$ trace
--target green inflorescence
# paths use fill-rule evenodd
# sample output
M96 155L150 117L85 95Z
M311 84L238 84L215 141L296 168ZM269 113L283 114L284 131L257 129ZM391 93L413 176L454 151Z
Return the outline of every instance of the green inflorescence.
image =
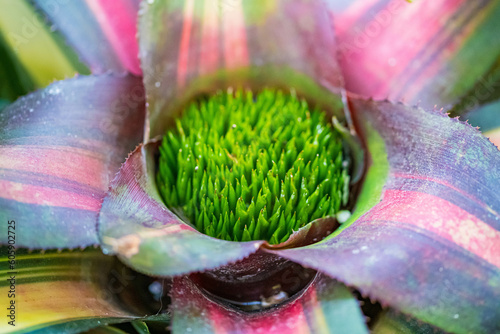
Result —
M167 131L160 148L159 170L157 176L158 187L166 205L180 216L188 220L200 231L210 236L232 241L268 240L272 245L286 241L292 233L315 219L334 215L347 200L349 178L344 161L340 134L326 121L324 113L316 110L311 112L306 102L297 98L293 92L286 94L280 91L266 90L254 96L250 91L219 92L205 100L190 105L176 122L176 127Z

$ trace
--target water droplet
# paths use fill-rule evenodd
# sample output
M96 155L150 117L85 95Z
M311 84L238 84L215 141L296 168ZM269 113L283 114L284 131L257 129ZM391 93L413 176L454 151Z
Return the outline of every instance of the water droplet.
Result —
M455 318L453 319L458 319L459 318L459 314L455 314L453 317Z
M344 223L350 218L351 214L351 212L347 210L341 210L336 214L336 218L337 220L340 224Z
M61 90L60 89L56 87L53 87L49 89L48 92L49 94L54 95L59 94Z
M155 281L149 285L148 290L154 295L158 295L162 293L162 285L159 281Z

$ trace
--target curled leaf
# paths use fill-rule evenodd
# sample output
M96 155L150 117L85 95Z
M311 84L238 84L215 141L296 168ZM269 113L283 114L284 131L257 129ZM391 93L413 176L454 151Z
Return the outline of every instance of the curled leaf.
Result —
M155 157L158 151L158 142L154 141L144 145L139 146L129 157L111 184L111 188L103 203L99 218L99 235L103 250L109 254L116 254L127 264L136 270L151 275L171 276L214 268L243 258L256 251L262 241L237 243L220 240L204 235L182 221L165 207L161 199L155 183Z

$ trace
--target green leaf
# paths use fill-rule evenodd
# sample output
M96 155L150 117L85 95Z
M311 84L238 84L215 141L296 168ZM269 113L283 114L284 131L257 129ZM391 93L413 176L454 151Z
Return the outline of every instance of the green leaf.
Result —
M461 101L450 110L450 116L462 115L464 113L476 109L481 109L482 107L489 108L500 98L500 57L499 55L496 61L482 76L461 100Z
M411 318L411 317L398 313L393 310L387 310L379 316L372 330L372 334L431 334L446 333L434 327Z
M132 322L132 325L137 332L139 334L149 334L150 332L147 325L144 321L139 321L137 320Z
M0 34L0 99L8 101L12 101L18 98L18 97L26 94L34 89L34 84L32 79L23 66L19 61L14 53L10 49L1 33ZM1 106L0 109L4 109Z
M0 32L5 39L6 45L22 66L36 87L44 87L55 80L59 80L74 76L77 70L85 70L75 60L70 51L59 43L56 36L52 33L46 24L44 18L37 14L28 2L24 0L16 1L0 0L0 5L3 9L0 13Z

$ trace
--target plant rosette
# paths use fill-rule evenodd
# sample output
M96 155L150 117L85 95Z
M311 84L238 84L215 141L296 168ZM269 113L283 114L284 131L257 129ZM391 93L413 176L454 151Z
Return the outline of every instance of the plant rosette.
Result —
M108 2L103 0L53 5L35 1L94 74L56 82L15 101L0 112L1 219L16 222L18 327L0 326L4 332L81 332L98 327L94 333L119 331L193 333L368 333L445 331L461 333L498 331L500 271L500 199L495 187L500 184L500 151L475 128L432 107L446 107L458 116L469 110L472 119L484 120L498 95L495 86L500 47L494 46L500 6L493 2L474 4L441 0L428 9L420 3L390 1L359 3L346 7L336 1L143 1ZM476 94L484 76L491 77L488 94ZM82 21L77 27L66 13L77 13ZM72 250L94 245L101 249ZM409 22L421 30L407 29Z

